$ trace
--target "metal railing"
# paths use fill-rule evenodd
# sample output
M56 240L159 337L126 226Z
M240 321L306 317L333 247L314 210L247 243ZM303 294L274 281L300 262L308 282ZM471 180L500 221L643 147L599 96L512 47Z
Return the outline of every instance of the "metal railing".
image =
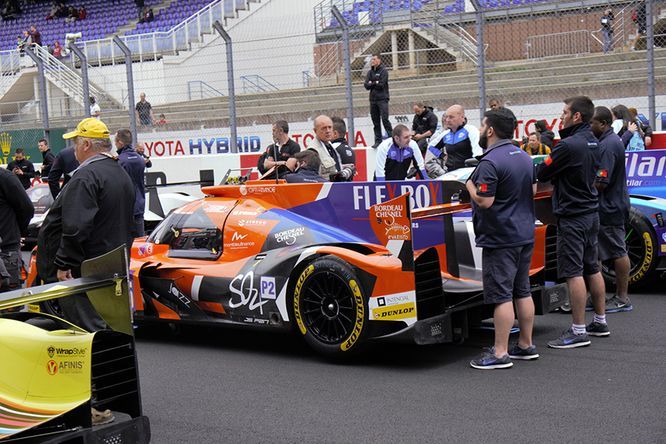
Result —
M155 60L167 55L177 55L181 51L191 50L191 44L201 42L203 34L209 34L213 32L212 24L218 20L222 22L227 18L236 18L236 10L240 9L234 0L218 0L211 3L168 31L151 33L120 36L123 41L131 50L134 58L139 61L146 61ZM87 57L91 65L95 65L124 63L123 55L110 38L87 41L77 43Z
M527 37L526 42L526 59L537 59L546 57L567 55L580 54L587 54L591 52L591 34L586 30L578 30L578 31L555 33L532 36Z
M242 84L243 93L253 93L273 91L277 91L280 90L276 86L259 75L248 75L244 76L240 76Z
M51 54L45 46L34 45L34 53L44 62L44 71L47 78L61 89L76 102L83 106L87 106L88 102L88 98L83 96L83 80L80 75ZM105 99L109 101L108 95L102 90L91 84L89 87L90 94L96 97L98 101Z
M222 92L215 88L205 82L198 80L193 81L188 81L187 87L188 91L188 98L190 101L193 100L220 97L225 96Z

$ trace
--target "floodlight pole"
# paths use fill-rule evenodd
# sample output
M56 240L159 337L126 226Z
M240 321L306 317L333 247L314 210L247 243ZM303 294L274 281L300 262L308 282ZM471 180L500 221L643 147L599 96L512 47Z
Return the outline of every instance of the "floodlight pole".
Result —
M38 68L40 103L40 109L42 121L44 128L44 135L47 140L49 139L50 126L49 123L48 102L46 82L44 68L44 64L41 58L35 54L34 49L29 45L25 45L25 52L36 64Z
M233 53L232 41L230 36L224 29L219 20L216 20L213 24L214 29L218 32L225 42L227 69L227 76L229 104L229 116L230 136L231 140L230 146L230 150L233 154L238 152L237 139L237 129L236 114L235 93L234 76Z
M90 96L87 58L81 49L76 46L73 41L68 44L68 49L74 53L79 59L81 63L82 87L83 91L84 113L87 118L91 117L90 106L87 106L86 104Z
M130 128L132 135L132 145L136 147L137 139L137 128L136 115L134 111L135 100L133 79L132 60L132 55L131 51L123 41L117 35L113 37L114 43L119 47L125 56L126 73L128 89L128 108Z
M345 76L347 107L348 133L348 143L352 148L355 144L354 112L353 103L352 81L351 64L351 57L349 33L349 28L347 23L335 4L331 9L331 13L340 24L343 31L343 55L345 62Z
M486 106L486 95L485 72L485 66L484 29L484 22L483 8L478 0L470 0L476 12L477 51L478 59L478 66L477 70L478 74L480 101L480 121L482 124Z
M647 47L647 68L648 98L649 122L653 128L656 128L656 108L655 97L656 93L655 88L654 57L654 35L653 12L653 0L646 0L645 3L646 11L647 39L646 43Z

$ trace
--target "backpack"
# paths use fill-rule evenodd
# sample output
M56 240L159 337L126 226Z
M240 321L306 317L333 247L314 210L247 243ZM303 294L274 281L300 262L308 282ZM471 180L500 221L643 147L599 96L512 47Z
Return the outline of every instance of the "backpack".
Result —
M638 132L635 132L632 136L627 147L627 151L641 151L645 150L645 144L641 136Z

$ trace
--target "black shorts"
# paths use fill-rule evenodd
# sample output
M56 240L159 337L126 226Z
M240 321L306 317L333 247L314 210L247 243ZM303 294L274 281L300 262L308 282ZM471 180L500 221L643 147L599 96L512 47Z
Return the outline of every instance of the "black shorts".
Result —
M619 226L609 225L600 225L598 238L599 248L599 260L603 261L615 259L623 257L627 255L627 252L625 238L625 229L624 225Z
M562 279L592 275L600 271L598 260L598 243L599 219L597 212L568 218L559 218L557 224L558 231L557 238L557 259L558 277Z
M531 296L529 274L532 255L534 244L531 243L523 246L503 248L483 248L482 257L482 263L484 298L485 304L501 304L512 300Z

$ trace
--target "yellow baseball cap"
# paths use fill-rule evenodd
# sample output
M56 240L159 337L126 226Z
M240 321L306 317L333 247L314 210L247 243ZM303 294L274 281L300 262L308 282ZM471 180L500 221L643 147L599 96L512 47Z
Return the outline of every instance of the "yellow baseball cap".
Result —
M71 139L79 136L88 138L101 139L109 138L110 133L106 125L101 121L95 118L85 118L77 126L76 130L67 133L63 135L63 139Z

